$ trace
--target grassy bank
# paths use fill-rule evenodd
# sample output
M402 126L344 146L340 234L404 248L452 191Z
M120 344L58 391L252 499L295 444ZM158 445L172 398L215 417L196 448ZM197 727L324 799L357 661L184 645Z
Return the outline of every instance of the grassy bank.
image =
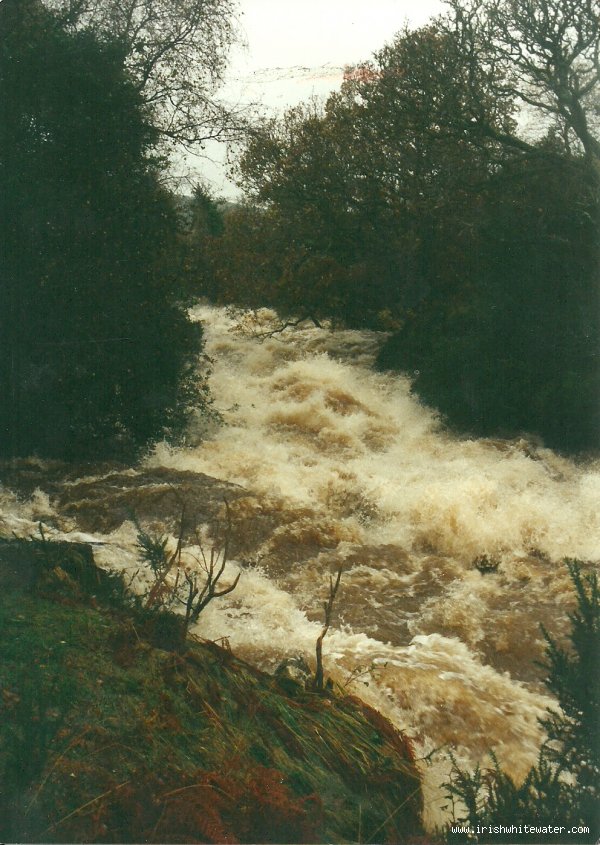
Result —
M168 617L148 614L128 600L120 581L97 573L88 547L0 541L0 707L0 836L4 841L67 842L411 842L420 835L421 790L409 743L377 713L351 697L316 695L289 680L276 680L235 657L225 646L189 641L184 652L170 650Z

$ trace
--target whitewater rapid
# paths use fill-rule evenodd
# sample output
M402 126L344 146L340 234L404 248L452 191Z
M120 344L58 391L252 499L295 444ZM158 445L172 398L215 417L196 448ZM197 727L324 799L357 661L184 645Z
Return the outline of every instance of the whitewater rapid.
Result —
M260 338L277 324L274 313L265 311L252 320L204 305L193 312L204 325L207 352L214 361L210 387L221 425L199 413L182 448L159 443L144 467L206 474L240 486L252 494L230 502L238 553L228 565L229 577L242 570L238 589L203 611L196 633L211 639L227 638L235 652L270 670L284 657L299 653L312 661L330 574L341 566L343 574L332 627L324 642L325 669L337 682L374 705L414 738L423 756L435 752L425 767L427 818L431 826L440 822L449 749L467 766L484 760L490 747L515 778L521 777L537 756L542 737L538 721L550 703L535 662L544 655L540 623L560 639L568 630L567 614L574 602L564 557L578 558L592 565L600 556L600 465L571 462L523 438L515 441L463 439L448 433L433 411L422 406L410 392L410 378L373 372L371 365L383 337L377 333L300 328ZM135 527L127 521L108 534L92 534L100 564L127 569L139 568ZM24 534L26 524L56 513L54 502L40 490L27 502L17 502L5 491L2 512ZM75 522L63 521L61 536L91 539ZM474 562L484 560L493 571L481 573Z

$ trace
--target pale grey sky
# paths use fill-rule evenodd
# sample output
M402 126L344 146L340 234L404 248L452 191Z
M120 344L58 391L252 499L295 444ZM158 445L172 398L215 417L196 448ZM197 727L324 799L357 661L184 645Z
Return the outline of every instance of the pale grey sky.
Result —
M367 59L387 42L406 24L417 27L445 9L442 0L239 0L239 26L245 45L236 46L232 52L224 94L227 100L240 103L260 101L266 109L278 112L316 95L324 98L342 82L342 67ZM231 198L236 197L236 189L226 178L224 164L224 149L214 143L205 150L210 160L191 158L188 162L218 194Z
M232 72L299 65L310 66L325 64L348 64L366 58L394 35L406 21L417 27L444 8L440 0L301 0L239 0L240 22L248 42L248 52L236 51L233 57Z

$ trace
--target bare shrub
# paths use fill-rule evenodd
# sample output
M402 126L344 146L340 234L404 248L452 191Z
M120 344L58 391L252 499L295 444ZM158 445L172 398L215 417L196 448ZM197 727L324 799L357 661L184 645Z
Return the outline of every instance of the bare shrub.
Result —
M149 566L154 576L154 582L144 599L147 609L167 611L180 604L185 610L181 623L181 644L185 643L191 625L197 622L200 615L212 600L231 593L237 586L241 573L229 585L220 586L229 558L229 551L233 529L229 503L225 499L225 527L218 533L219 539L207 549L198 529L195 533L200 554L194 554L183 546L185 508L182 509L176 546L173 551L169 552L169 538L138 529L138 545L142 558Z

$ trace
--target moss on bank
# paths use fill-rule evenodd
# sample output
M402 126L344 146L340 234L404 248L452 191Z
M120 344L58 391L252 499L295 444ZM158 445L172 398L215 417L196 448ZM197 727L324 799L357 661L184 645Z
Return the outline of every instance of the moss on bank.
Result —
M420 835L421 787L408 741L377 713L352 697L323 697L279 682L235 657L228 649L209 643L189 642L184 654L158 647L162 634L156 619L129 605L120 584L95 573L89 548L13 541L0 543L0 775L0 836L4 841L69 842L411 842Z

